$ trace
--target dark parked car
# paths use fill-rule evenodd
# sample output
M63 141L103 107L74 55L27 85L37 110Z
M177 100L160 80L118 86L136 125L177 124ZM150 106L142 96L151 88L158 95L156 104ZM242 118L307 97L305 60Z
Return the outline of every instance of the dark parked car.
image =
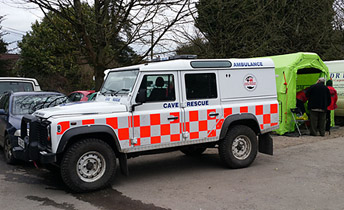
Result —
M18 136L20 136L20 132L21 120L24 115L30 114L39 109L55 106L59 104L65 103L67 99L65 95L61 93L53 92L7 92L1 97L0 102L0 146L2 146L4 150L5 158L6 162L10 164L16 162L12 154L12 148L18 146Z

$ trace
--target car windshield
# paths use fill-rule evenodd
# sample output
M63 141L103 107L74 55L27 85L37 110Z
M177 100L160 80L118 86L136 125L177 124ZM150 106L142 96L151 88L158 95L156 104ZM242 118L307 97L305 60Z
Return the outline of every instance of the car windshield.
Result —
M100 92L102 94L110 94L114 95L121 94L126 94L132 90L138 74L138 70L130 70L128 71L119 71L109 72L107 77Z
M13 97L12 106L12 114L15 115L21 115L30 114L39 109L45 108L58 105L64 103L66 103L67 98L64 95L60 94L41 94L39 95L25 95L15 96Z
M33 91L33 87L32 83L28 82L15 82L5 81L1 81L0 84L0 94L1 94L7 91L19 92L26 91Z

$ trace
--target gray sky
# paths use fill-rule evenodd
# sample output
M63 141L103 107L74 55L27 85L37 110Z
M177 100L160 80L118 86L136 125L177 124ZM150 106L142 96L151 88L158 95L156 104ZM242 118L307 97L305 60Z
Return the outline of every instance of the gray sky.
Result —
M0 0L0 15L5 17L1 24L3 33L4 32L9 34L3 36L4 41L11 44L8 47L11 53L15 53L19 50L14 50L17 46L17 42L21 40L23 35L25 35L26 32L31 30L31 24L35 22L36 20L40 20L43 14L38 8L34 8L34 6L30 5L24 5L20 4L15 0Z

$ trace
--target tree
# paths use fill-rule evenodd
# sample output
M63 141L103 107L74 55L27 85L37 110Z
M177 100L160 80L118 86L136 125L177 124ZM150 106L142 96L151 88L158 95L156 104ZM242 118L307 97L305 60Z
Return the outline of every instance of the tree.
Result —
M197 55L197 58L208 58L209 56L209 54L208 53L213 49L211 45L205 39L198 35L194 36L189 36L188 41L188 42L180 44L177 48L176 50L176 54L182 55L189 54L193 55Z
M333 45L337 50L337 51L342 52L337 54L344 55L344 46L343 48L344 38L344 1L342 0L335 0L334 5L335 14L334 21L333 26L334 24L334 35L336 37L332 40L334 40ZM335 59L343 59L343 56L339 57L335 55Z
M73 34L69 34L68 36L62 36L56 32L54 25L60 25L66 32L70 31L70 26L67 22L62 20L52 13L47 14L48 18L44 18L41 23L36 22L31 27L32 31L26 34L18 45L21 50L21 54L16 71L18 75L25 77L33 77L37 79L44 90L57 90L66 93L74 89L88 89L92 87L92 74L88 76L88 81L78 80L81 76L80 71L79 58L80 54L79 50L75 46L74 42L78 42L73 38ZM55 24L51 24L52 21Z
M5 42L2 38L2 36L6 35L4 34L6 33L2 32L2 26L0 25L0 53L6 53L7 51L7 45L9 44L5 43ZM4 16L0 16L0 24L1 24L3 20Z
M334 0L316 0L312 1L292 0L250 0L238 1L230 0L226 1L220 0L200 0L196 6L198 15L195 19L195 25L200 31L211 49L208 49L208 57L214 57L218 58L229 57L251 57L282 54L302 51L311 52L315 52L324 58L330 57L337 51L332 44L335 37L333 33L333 21L334 11L332 7Z
M79 41L79 48L87 61L93 66L96 80L96 89L98 90L102 83L105 69L116 67L123 65L120 59L125 58L134 59L133 63L138 63L147 56L171 28L190 14L188 7L190 0L149 0L145 1L137 0L124 0L120 1L112 0L94 0L92 5L88 3L89 1L74 0L73 3L68 0L25 0L39 6L43 12L52 11L61 18L69 22L73 34ZM133 58L124 50L135 44L135 45L144 47L140 57ZM65 34L61 28L56 27L58 33ZM114 46L114 38L119 41L117 46ZM85 9L91 12L85 14ZM154 35L154 39L150 38Z
M73 32L72 26L69 22L52 12L48 12L40 24L37 22L31 26L32 31L26 34L18 45L21 50L21 58L17 67L17 74L22 76L33 77L38 79L42 88L50 90L58 90L62 92L67 93L73 90L82 89L90 89L95 87L92 79L93 75L93 69L88 65L86 60L81 51L79 45L80 41ZM126 53L126 55L119 55L118 61L122 63L127 62L129 57L128 54L134 55L133 51L128 47L122 50L122 53ZM117 47L121 44L121 41L117 39L113 39L112 44ZM90 8L84 7L84 14L90 14ZM56 32L58 28L61 32Z
M2 26L0 25L0 54L6 53L7 51L7 46L8 44L3 40L2 36L6 34L5 33L1 31L2 30ZM0 76L7 76L7 71L5 71L6 67L8 64L8 62L4 60L0 60ZM5 16L0 16L0 23L1 23L4 17Z

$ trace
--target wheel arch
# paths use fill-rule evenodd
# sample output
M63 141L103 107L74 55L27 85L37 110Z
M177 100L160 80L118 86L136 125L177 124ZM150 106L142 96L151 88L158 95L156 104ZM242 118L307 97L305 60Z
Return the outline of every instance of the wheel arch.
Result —
M239 114L234 114L227 117L224 121L220 134L220 139L226 138L225 137L228 131L231 126L240 125L245 125L251 128L257 135L260 134L261 130L260 130L258 121L255 115L254 115L250 113L243 113Z
M64 133L59 143L56 153L59 154L64 153L62 152L72 144L78 141L87 137L88 138L95 138L100 139L110 145L110 146L117 154L120 150L120 145L117 137L115 131L114 133L113 129L108 126L102 125L90 125L92 126L88 126L78 127L70 129Z
M5 144L5 138L6 136L11 134L12 135L15 133L16 129L16 128L11 125L7 127L4 131L3 139L0 138L0 146L2 146L2 148Z

